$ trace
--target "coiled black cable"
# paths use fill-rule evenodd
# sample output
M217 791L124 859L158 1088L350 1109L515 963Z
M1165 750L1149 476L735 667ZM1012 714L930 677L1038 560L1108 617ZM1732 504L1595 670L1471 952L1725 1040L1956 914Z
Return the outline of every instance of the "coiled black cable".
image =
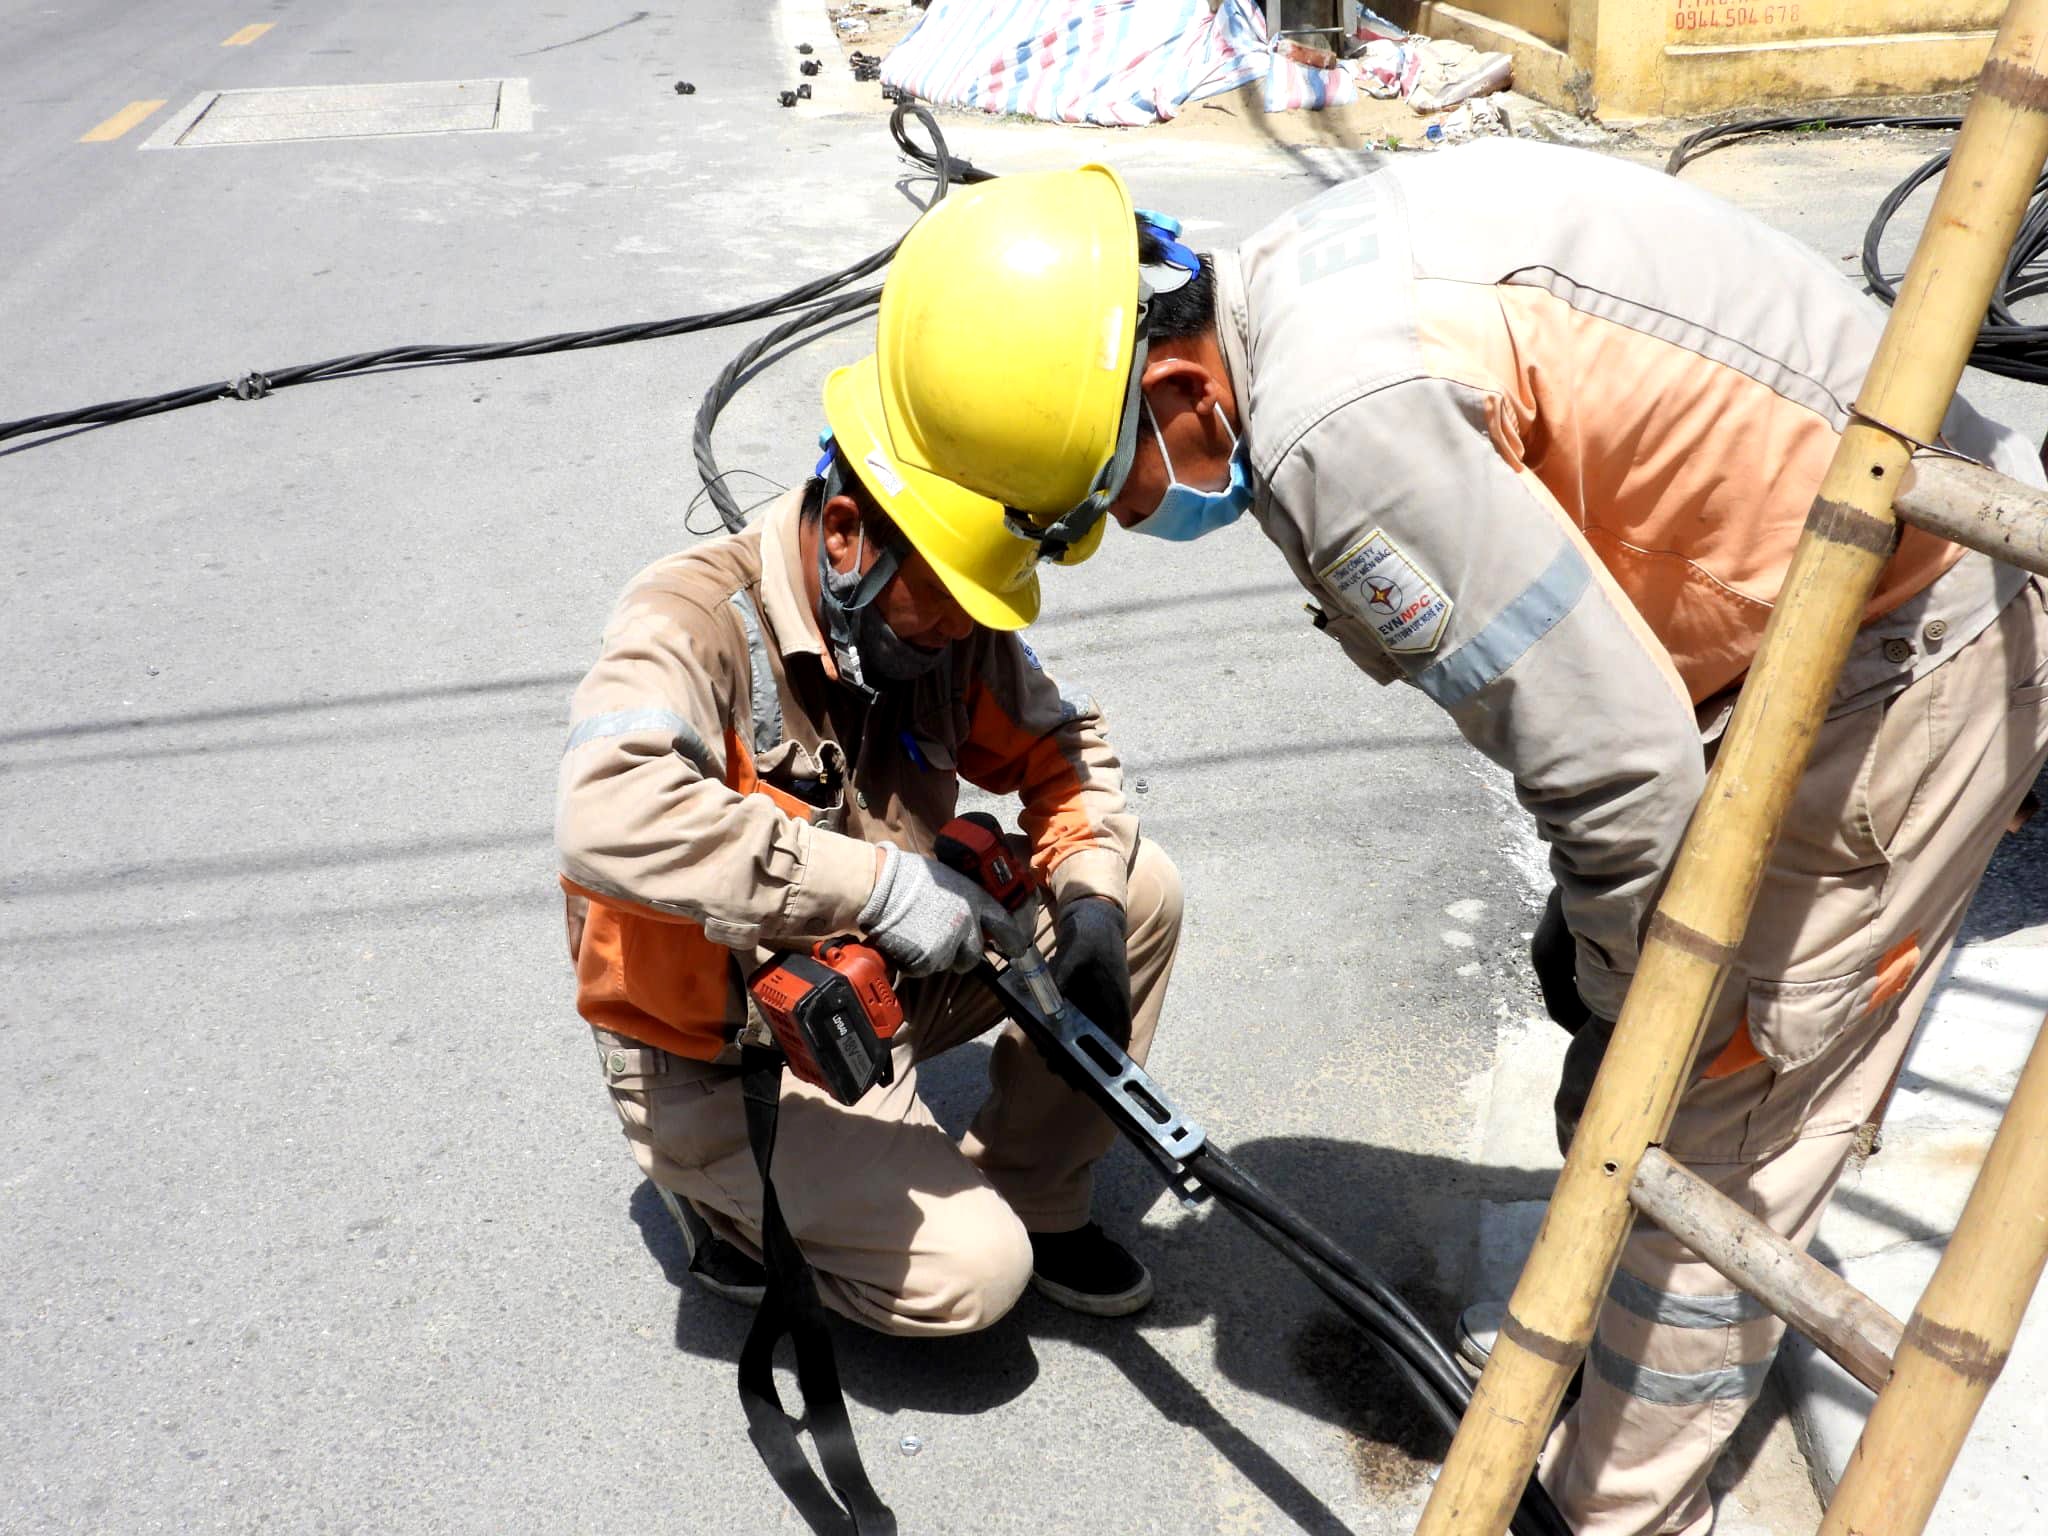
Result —
M2014 313L2016 303L2048 293L2048 174L2037 182L1969 358L1974 367L2026 382L2048 385L2048 325L2025 323ZM1667 159L1665 171L1673 175L1706 151L1761 134L1875 127L1952 130L1961 126L1961 116L1854 115L1834 117L1782 117L1715 125L1685 137ZM1861 251L1861 268L1871 292L1889 306L1896 298L1896 280L1884 272L1879 254L1890 224L1913 193L1944 171L1952 153L1945 149L1922 164L1884 196L1867 227Z
M741 349L720 372L700 402L693 433L693 455L707 496L727 528L736 531L744 526L744 513L726 487L713 451L712 436L717 418L753 374L759 361L781 344L803 345L849 315L878 302L881 290L875 287L848 294L778 327ZM953 185L992 180L993 174L951 155L940 126L927 108L913 102L900 102L891 113L889 130L902 154L934 175L934 190L928 207L943 199ZM885 266L897 251L900 239L846 270L864 275ZM930 136L931 149L922 148L911 139L906 125L914 117Z
M2048 198L2048 174L2037 180L2013 246L1996 283L1986 319L1970 352L1971 365L2025 382L2048 385L2048 325L2029 324L2015 316L2013 304L2048 291ZM1946 169L1952 151L1944 150L1926 161L1886 195L1866 232L1861 254L1861 268L1872 291L1888 305L1896 300L1896 282L1881 270L1880 245L1889 223L1913 192Z

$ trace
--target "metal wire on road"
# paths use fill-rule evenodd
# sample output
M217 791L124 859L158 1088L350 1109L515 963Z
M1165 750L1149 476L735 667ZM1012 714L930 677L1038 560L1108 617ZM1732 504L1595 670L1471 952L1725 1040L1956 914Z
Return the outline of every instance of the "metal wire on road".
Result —
M893 243L848 266L761 301L691 315L492 343L450 345L410 344L244 374L240 378L0 422L0 442L29 437L20 447L34 447L72 431L144 418L221 400L253 401L290 387L399 369L496 361L594 349L696 333L782 316L797 317L747 348L719 376L701 414L695 451L712 499L729 528L740 526L744 516L725 489L710 455L708 432L718 410L745 381L747 369L775 345L800 336L807 341L842 317L876 301L878 287L847 295L846 288L886 266L897 246ZM903 102L892 113L889 129L906 156L936 175L940 197L952 183L985 180L990 174L950 155L936 121L924 107ZM931 150L913 143L906 122L916 117L931 137Z

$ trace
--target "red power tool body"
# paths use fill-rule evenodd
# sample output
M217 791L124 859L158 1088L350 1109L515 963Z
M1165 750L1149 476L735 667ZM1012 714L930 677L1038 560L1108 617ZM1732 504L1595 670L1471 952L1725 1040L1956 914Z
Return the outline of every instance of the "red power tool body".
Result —
M904 1020L903 1008L890 983L886 963L877 951L850 938L840 937L820 942L811 952L780 954L759 967L749 978L748 989L797 1078L825 1089L843 1104L853 1104L874 1086L893 1082L893 1068L887 1044Z
M1032 900L1036 891L1030 867L1018 860L996 819L984 811L953 818L939 831L934 850L940 862L973 879L1010 913L1020 913Z

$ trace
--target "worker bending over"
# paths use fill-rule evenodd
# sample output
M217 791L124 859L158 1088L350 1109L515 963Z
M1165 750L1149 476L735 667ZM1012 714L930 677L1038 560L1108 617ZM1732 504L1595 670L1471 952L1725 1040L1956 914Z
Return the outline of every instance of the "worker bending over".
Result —
M1556 888L1538 952L1546 999L1574 1036L1557 1102L1561 1131L1575 1123L1637 963L1643 933L1882 329L1882 310L1814 252L1727 204L1667 177L1587 152L1501 140L1426 157L1395 157L1287 214L1231 252L1196 258L1171 221L1134 213L1120 180L1100 166L958 188L915 226L895 260L882 302L879 354L890 445L898 457L1001 501L1057 548L1107 510L1136 531L1190 540L1251 512L1315 600L1316 625L1374 680L1418 687L1513 781L1549 848ZM1876 1117L1992 850L2048 755L2048 609L2040 581L1908 528L1878 583L1665 1146L1696 1172L1803 1247L1863 1125ZM1597 1324L1581 1397L1548 1442L1541 1478L1583 1536L1707 1532L1707 1471L1763 1381L1783 1326L1661 1230L1638 1222ZM1946 419L1945 445L2035 485L2042 469L2018 437L1958 400Z
M916 1064L993 1028L999 1009L960 972L984 955L983 925L1008 916L974 883L931 858L936 833L953 815L961 781L1019 799L1033 865L1052 898L1038 935L1066 995L1143 1059L1157 1023L1180 929L1180 883L1172 863L1140 834L1093 702L1061 690L1015 633L1038 613L1037 547L1006 530L999 507L894 461L882 442L873 358L834 373L824 391L831 438L817 478L773 502L755 527L657 562L632 580L610 619L601 656L575 693L556 818L580 1011L593 1027L606 1083L642 1171L703 1221L691 1267L710 1288L744 1300L761 1295L762 1187L749 1149L735 1039L746 1021L745 976L771 951L856 933L898 967L906 1022L893 1039L894 1079L848 1106L784 1073L773 1175L783 1214L830 1307L877 1330L906 1335L970 1332L1001 1318L1031 1281L1058 1304L1103 1316L1135 1312L1151 1297L1148 1270L1090 1221L1092 1167L1113 1141L1112 1126L1010 1027L994 1043L988 1098L957 1145L919 1098Z

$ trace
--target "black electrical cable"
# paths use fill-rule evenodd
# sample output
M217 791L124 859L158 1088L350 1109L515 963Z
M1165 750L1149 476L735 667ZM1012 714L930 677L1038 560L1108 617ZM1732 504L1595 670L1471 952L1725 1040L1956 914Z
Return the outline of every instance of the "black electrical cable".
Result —
M1974 366L2026 382L2048 385L2048 325L2027 324L2016 317L2013 304L2048 291L2048 264L2042 260L2048 252L2048 174L2035 183L2030 202L1996 285L1986 318L1969 357ZM1886 195L1866 232L1861 254L1862 271L1873 292L1889 305L1896 300L1896 283L1880 268L1880 247L1888 225L1913 192L1946 169L1952 151L1945 150L1926 161Z
M825 301L848 282L871 273L881 264L871 258L782 294L750 304L669 319L551 335L504 343L400 346L267 371L182 390L0 422L0 440L116 423L223 399L254 400L297 385L397 368L481 362L597 348L692 333L771 317Z
M624 324L497 343L404 345L246 374L240 378L0 422L0 442L28 436L44 443L67 431L118 423L225 399L256 400L290 387L399 368L463 364L592 349L682 335L798 313L797 320L776 333L784 338L829 325L859 304L848 305L841 290L883 268L896 249L893 245L773 297L733 307L662 320ZM950 183L985 180L991 174L949 156L935 120L926 109L905 102L891 115L890 130L906 155L938 176L940 196ZM719 486L711 496L729 527L742 518L711 466L706 483ZM907 114L919 117L933 137L934 149L928 152L912 143L904 125ZM708 440L698 445L699 465L710 465Z
M745 526L745 515L725 487L714 454L712 436L717 418L752 375L759 360L782 343L803 344L858 310L879 301L878 287L846 295L767 333L741 350L721 371L701 400L693 432L692 451L706 493L727 528L736 532ZM934 190L928 207L943 199L952 186L992 180L994 175L952 155L938 123L928 109L913 102L900 102L891 113L888 127L901 153L934 176ZM863 275L887 264L900 245L900 239L855 265ZM906 125L914 117L930 136L931 149L922 148L911 139Z
M1200 1152L1200 1175L1208 1184L1225 1181L1240 1204L1256 1204L1274 1225L1329 1264L1354 1277L1359 1284L1402 1330L1418 1342L1420 1355L1448 1393L1465 1395L1465 1378L1451 1356L1400 1295L1321 1232L1279 1203L1253 1176L1233 1162L1219 1149L1208 1145Z
M2025 323L2014 313L2016 303L2048 293L2048 175L2037 182L1968 361L1975 367L2026 382L2048 385L2048 325ZM1963 121L1959 115L1858 115L1835 117L1782 117L1715 125L1686 136L1671 153L1664 169L1674 175L1692 160L1712 149L1762 134L1876 127L1954 131ZM1892 221L1913 193L1946 170L1951 151L1945 150L1931 157L1884 196L1866 230L1860 257L1862 272L1872 293L1889 306L1896 300L1896 280L1883 270L1879 253Z
M1685 165L1707 152L1753 136L1781 132L1812 132L1869 127L1952 130L1960 126L1960 116L1907 116L1878 114L1843 116L1787 116L1717 124L1697 131L1682 139L1667 159L1664 172L1675 176Z
M712 432L718 416L751 375L756 363L774 348L793 339L800 345L852 313L878 303L881 287L873 286L842 295L774 328L741 349L719 372L700 403L693 430L692 451L703 487L701 494L712 503L728 531L738 532L745 528L745 514L725 486L726 473L718 469L712 446Z
M1416 1402L1447 1435L1454 1435L1472 1398L1472 1387L1437 1338L1378 1276L1265 1189L1212 1143L1190 1158L1183 1171L1301 1271L1357 1325ZM1570 1528L1542 1486L1532 1479L1525 1489L1511 1527L1516 1536L1571 1536Z
M1314 1258L1253 1212L1231 1206L1244 1224L1304 1273L1366 1331L1403 1384L1447 1435L1455 1436L1471 1397L1471 1387L1465 1384L1453 1398L1440 1397L1410 1363L1386 1350L1362 1314L1361 1297L1349 1277ZM1545 1489L1532 1477L1526 1485L1509 1526L1515 1536L1574 1536L1571 1528Z
M1075 1052L1051 1021L1006 986L1001 972L985 960L971 972L1026 1034L1051 1067L1097 1103L1111 1123L1128 1132L1126 1140L1155 1167L1169 1187L1185 1195L1190 1184L1199 1187L1295 1266L1350 1319L1422 1411L1448 1435L1455 1435L1473 1398L1473 1388L1444 1345L1391 1286L1209 1141L1180 1157L1145 1132L1128 1100L1074 1061ZM1542 1486L1533 1479L1525 1485L1512 1526L1515 1536L1571 1536L1571 1530Z
M1382 1305L1370 1288L1379 1288L1378 1277L1349 1255L1330 1256L1332 1245L1290 1209L1257 1190L1246 1175L1213 1147L1205 1147L1187 1168L1187 1175L1251 1225L1263 1239L1284 1253L1360 1325L1419 1402L1446 1433L1454 1433L1470 1394L1470 1385L1447 1358L1437 1340L1418 1324L1410 1327ZM1321 1241L1304 1240L1304 1227Z

